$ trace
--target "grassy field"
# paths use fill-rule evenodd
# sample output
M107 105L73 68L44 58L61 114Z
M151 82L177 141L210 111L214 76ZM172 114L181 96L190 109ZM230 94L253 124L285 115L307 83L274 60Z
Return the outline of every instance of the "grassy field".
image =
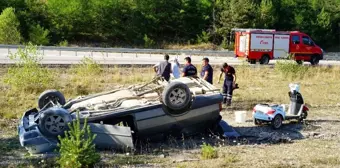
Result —
M237 82L240 88L234 92L233 107L223 110L223 119L232 125L240 132L257 136L262 132L274 133L266 127L255 128L250 121L242 125L233 123L233 110L247 110L249 113L254 105L261 102L274 103L288 103L288 83L297 81L301 86L301 92L305 100L311 107L311 112L306 124L288 124L279 133L292 135L298 133L301 137L289 136L292 140L288 143L254 142L246 139L234 141L213 140L213 149L218 155L210 159L201 159L201 148L202 140L184 140L175 143L191 143L190 148L173 146L155 145L144 152L135 155L119 154L112 151L101 151L102 161L98 165L107 165L112 166L116 165L160 167L272 167L276 168L297 167L340 167L339 137L340 119L338 112L340 108L340 67L314 67L296 66L292 64L279 64L272 68L256 68L243 65L235 67L237 74ZM57 89L64 93L67 99L82 95L108 90L115 88L149 81L154 74L151 68L141 68L137 67L127 68L101 68L92 63L91 66L84 65L68 69L48 69L49 80L44 84L24 84L25 80L21 80L14 88L4 83L9 69L0 69L0 161L0 167L38 167L50 167L55 161L47 159L38 159L28 156L25 150L20 147L16 131L17 121L24 111L32 107L36 107L39 94L46 89ZM218 67L215 67L214 76L214 85L220 88L221 84L217 84L218 74ZM200 65L196 66L200 69Z

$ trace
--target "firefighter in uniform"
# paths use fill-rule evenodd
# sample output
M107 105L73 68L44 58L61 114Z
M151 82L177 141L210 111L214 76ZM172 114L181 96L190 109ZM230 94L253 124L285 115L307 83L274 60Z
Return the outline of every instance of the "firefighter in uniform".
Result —
M230 66L226 63L225 62L222 66L221 71L219 77L218 83L220 83L220 79L221 79L223 72L225 75L225 77L223 85L223 103L227 105L228 106L232 105L231 104L232 97L233 93L233 89L236 88L236 74L235 69L231 66Z

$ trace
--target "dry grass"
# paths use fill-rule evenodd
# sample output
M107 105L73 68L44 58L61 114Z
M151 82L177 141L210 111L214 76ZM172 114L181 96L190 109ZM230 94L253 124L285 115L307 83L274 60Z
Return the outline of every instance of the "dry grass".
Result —
M325 140L302 140L292 144L268 145L253 145L229 146L220 148L219 153L220 157L216 159L206 160L201 160L197 162L190 162L177 164L177 167L196 168L207 167L241 167L264 168L280 168L305 167L303 168L312 167L340 167L339 157L340 158L339 146L339 142L334 140L333 141Z
M171 158L160 158L148 155L130 156L119 156L111 154L102 153L102 157L106 159L101 161L106 165L122 165L151 164L157 167L262 167L284 168L293 167L340 167L340 153L338 149L340 144L338 131L340 127L338 114L340 97L340 68L315 67L307 69L305 73L301 74L294 80L289 76L282 75L278 69L266 68L253 68L246 66L236 66L237 78L240 88L234 92L234 108L242 108L249 111L255 103L265 102L288 103L288 84L291 82L299 82L301 85L301 90L306 102L313 105L309 118L319 128L315 131L324 132L328 131L327 138L298 140L290 144L280 144L274 145L266 144L252 145L254 144L224 146L217 148L217 158L201 160L201 151L186 151L200 160L181 163L173 162ZM151 68L140 68L136 67L128 68L116 68L103 68L97 73L85 75L79 78L79 73L76 73L74 68L70 69L51 69L56 75L54 81L48 89L57 89L64 93L67 99L83 94L88 94L111 89L123 85L129 85L148 81L152 78L154 73ZM17 142L16 125L17 120L8 120L8 118L18 119L24 111L32 107L36 107L37 102L37 98L40 92L27 92L14 91L3 83L0 83L0 117L5 119L0 120L0 145L1 143L0 153L11 151L10 153L0 155L1 159L5 160L9 158L22 158L25 151ZM214 84L220 88L221 84L217 84L218 74L219 74L217 66L214 73ZM32 167L37 164L42 164L40 160L31 160L28 165ZM11 163L6 166L13 167L24 166L26 163ZM6 69L0 69L0 78L6 73ZM222 117L227 120L231 115ZM305 130L311 129L311 127L306 127ZM49 163L44 167L49 167ZM229 113L228 110L223 113ZM196 65L200 69L200 65Z
M221 48L214 44L210 43L202 43L200 44L185 45L181 44L170 44L164 45L164 49L168 49L181 50L190 50L194 49L199 50L220 50Z
M288 103L287 95L289 90L288 85L291 82L299 82L301 85L301 91L307 103L313 106L330 106L332 107L340 105L340 83L338 82L340 78L340 69L336 68L316 67L308 69L307 72L296 80L292 80L281 75L275 69L269 68L253 68L246 66L235 66L237 73L237 83L239 83L240 89L234 91L234 95L233 99L237 106L247 109L251 109L255 103L266 102ZM47 89L58 89L68 98L74 97L80 95L84 95L101 91L112 89L118 86L127 85L149 81L154 75L152 68L140 68L136 67L128 68L104 68L95 74L91 74L80 77L73 69L50 69L59 76L55 76L54 83L51 83ZM27 109L36 106L37 98L41 91L37 92L12 91L9 87L0 82L0 118L17 118ZM220 88L222 84L217 84L219 70L215 67L214 78L214 85ZM0 77L4 75L6 71L1 69ZM201 65L197 65L197 68L200 69Z

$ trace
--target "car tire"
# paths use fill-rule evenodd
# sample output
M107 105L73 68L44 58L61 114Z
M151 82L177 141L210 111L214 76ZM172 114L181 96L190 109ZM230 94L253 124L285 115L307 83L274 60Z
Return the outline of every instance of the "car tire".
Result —
M254 118L253 117L253 121L254 125L261 125L261 123L258 119Z
M270 59L268 55L263 55L261 59L260 60L260 64L264 64L267 65L269 63Z
M315 55L311 56L311 57L310 61L311 65L317 65L319 62L319 56L318 55Z
M307 118L308 114L308 112L307 111L303 111L299 119L298 118L298 122L302 122L303 120Z
M67 124L72 121L72 118L68 111L62 108L49 108L41 113L39 117L39 128L42 134L46 136L46 137L55 138L59 135L63 135L66 130L68 129L68 125Z
M303 61L301 60L296 60L297 64L302 65L303 63Z
M188 86L186 84L179 82L170 82L164 89L162 95L162 100L165 106L167 106L169 109L177 111L178 110L180 111L185 109L191 104L192 96Z
M64 95L60 92L56 90L47 90L40 94L40 95L38 99L38 107L41 109L47 105L51 100L56 104L59 103L60 105L64 105L66 102Z
M279 129L282 125L283 121L283 117L279 114L277 114L273 119L271 122L271 125L273 129Z

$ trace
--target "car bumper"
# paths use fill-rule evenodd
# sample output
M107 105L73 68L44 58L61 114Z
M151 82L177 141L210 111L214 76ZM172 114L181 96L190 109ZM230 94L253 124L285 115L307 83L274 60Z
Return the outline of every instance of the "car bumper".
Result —
M258 119L256 120L267 121L273 121L271 120L275 117L273 115L269 115L261 112L257 112L253 113L253 118Z
M30 111L28 111L24 113L23 117L22 117L18 127L18 132L20 144L27 149L29 153L34 154L48 153L49 152L54 150L57 146L57 141L55 140L51 140L43 136L40 131L38 127L38 125L34 124L34 119L31 114L30 116Z

